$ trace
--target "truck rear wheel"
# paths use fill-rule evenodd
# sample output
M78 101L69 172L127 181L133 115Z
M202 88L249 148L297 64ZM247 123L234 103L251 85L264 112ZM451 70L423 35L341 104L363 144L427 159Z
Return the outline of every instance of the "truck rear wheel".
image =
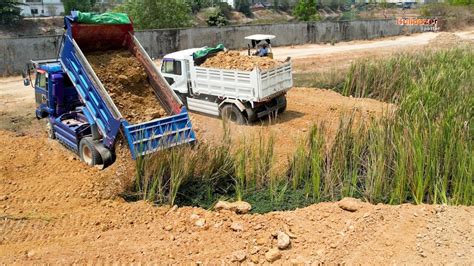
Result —
M282 104L282 106L278 109L278 113L282 113L286 110L287 106L287 102L286 95L281 95L283 96L279 96L279 98L277 100L279 105Z
M90 166L93 166L102 164L102 159L100 154L95 147L94 143L91 137L84 137L80 142L79 149L79 153L81 160Z
M240 124L245 124L246 122L246 120L243 114L235 105L231 104L227 104L223 106L221 110L221 117L235 123Z

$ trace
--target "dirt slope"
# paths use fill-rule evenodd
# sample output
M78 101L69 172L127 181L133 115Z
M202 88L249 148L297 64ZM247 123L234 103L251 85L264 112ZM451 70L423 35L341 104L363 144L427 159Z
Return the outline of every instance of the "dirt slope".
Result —
M289 249L282 251L282 257L277 263L302 262L315 262L356 264L369 262L374 264L399 263L420 264L447 262L469 264L474 262L472 250L473 239L472 235L474 207L415 206L411 205L391 206L359 203L355 212L344 211L335 203L323 203L290 212L278 212L261 215L239 215L228 213L218 213L196 208L179 208L168 213L169 209L165 207L155 207L145 202L127 203L120 199L109 200L104 198L114 197L116 192L111 192L110 187L115 187L120 181L114 178L118 169L100 172L86 167L74 159L68 151L54 141L27 136L17 137L12 133L0 131L0 237L0 262L8 264L15 263L84 263L93 264L142 262L171 263L230 263L233 252L243 250L246 255L246 262L265 263L265 252L276 245L273 233L283 230L294 236ZM205 218L205 225L201 227L195 225L197 218ZM235 231L229 227L234 223L243 227L243 231Z

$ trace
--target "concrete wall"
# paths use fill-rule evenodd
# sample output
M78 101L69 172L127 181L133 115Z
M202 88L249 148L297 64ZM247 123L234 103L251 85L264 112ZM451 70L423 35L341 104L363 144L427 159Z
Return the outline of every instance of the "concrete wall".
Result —
M372 20L368 21L326 22L253 25L231 26L218 28L212 27L177 29L151 30L136 32L136 36L152 58L158 58L168 53L178 50L222 43L229 49L243 48L247 46L247 42L243 37L257 33L273 34L278 37L272 42L272 46L292 45L337 41L345 41L361 39L370 39L379 37L399 35L406 32L421 32L421 27L410 26L405 28L396 24L395 20ZM60 36L43 36L45 37L17 38L8 38L0 39L0 74L8 74L17 73L23 69L25 63L32 59L57 58L57 51L60 44Z

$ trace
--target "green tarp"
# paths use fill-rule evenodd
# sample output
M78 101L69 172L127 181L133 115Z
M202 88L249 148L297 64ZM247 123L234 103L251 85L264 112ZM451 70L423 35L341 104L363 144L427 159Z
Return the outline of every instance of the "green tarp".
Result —
M77 22L87 24L131 24L131 22L127 14L123 13L106 13L98 14L82 12L77 11Z
M202 49L197 51L193 53L193 58L195 59L204 57L208 55L209 54L216 53L222 51L224 51L225 48L223 44L219 44L215 47L211 47Z

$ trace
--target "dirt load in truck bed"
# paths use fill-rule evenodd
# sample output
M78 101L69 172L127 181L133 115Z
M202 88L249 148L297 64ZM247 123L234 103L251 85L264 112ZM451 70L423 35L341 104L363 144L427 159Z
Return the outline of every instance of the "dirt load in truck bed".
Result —
M227 51L223 52L219 52L214 56L207 59L204 63L200 65L201 67L216 68L237 70L246 71L252 71L256 67L260 68L261 70L265 70L277 67L281 64L281 62L267 57L263 57L243 55L237 51Z
M147 75L144 68L138 60L128 51L117 51L97 52L86 55L87 59L95 72L124 118L130 123L134 124L148 121L165 116L166 112L161 106L155 95L152 86L148 83Z

